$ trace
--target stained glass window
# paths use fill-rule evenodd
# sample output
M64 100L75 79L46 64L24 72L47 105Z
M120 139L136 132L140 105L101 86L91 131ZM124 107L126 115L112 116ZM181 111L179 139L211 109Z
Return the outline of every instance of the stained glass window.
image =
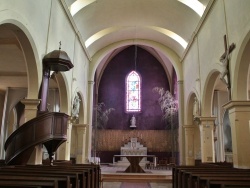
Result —
M139 75L136 71L131 71L126 78L126 111L129 112L140 112L141 110L141 79Z

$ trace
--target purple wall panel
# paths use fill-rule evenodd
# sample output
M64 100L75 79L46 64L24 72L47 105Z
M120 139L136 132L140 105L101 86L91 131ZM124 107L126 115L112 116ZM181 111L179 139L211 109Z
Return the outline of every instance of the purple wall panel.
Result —
M137 50L137 56L136 71L141 75L142 81L142 109L141 113L125 113L125 79L127 74L131 71L135 69L135 46L132 46L122 51L113 58L109 63L104 71L99 85L98 92L98 102L104 102L106 108L115 108L115 111L112 111L109 116L109 119L105 128L108 129L120 129L124 130L129 129L131 116L135 115L136 119L136 123L137 129L146 130L162 130L166 127L162 121L162 113L159 106L158 101L159 95L151 91L155 87L164 87L165 89L169 89L169 82L167 78L166 74L162 66L155 57L143 49L138 47Z

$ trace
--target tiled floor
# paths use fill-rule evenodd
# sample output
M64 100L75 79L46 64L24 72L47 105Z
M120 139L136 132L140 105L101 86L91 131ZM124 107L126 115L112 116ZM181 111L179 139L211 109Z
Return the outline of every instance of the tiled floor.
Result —
M103 182L102 187L103 188L172 188L172 184L170 183L159 183L153 182L155 183L142 182L144 183L140 182L136 183L137 182L130 183L132 182ZM110 174L120 172L125 170L127 168L123 166L101 165L101 166L101 170L102 174ZM161 169L146 169L146 171L147 171L154 174L161 174L172 175L172 171L171 170Z
M132 183L122 182L124 183L118 182L104 182L103 184L103 188L172 188L172 184L170 183Z

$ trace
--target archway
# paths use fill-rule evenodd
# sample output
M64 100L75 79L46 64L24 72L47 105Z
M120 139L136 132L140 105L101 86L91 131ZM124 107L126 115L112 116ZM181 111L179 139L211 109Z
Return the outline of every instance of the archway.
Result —
M199 122L197 118L199 118L200 114L200 103L197 94L193 93L191 93L188 98L188 99L185 112L186 112L184 129L185 135L185 164L188 165L193 165L196 163L200 162L201 158L201 144L200 135Z
M24 26L21 23L11 20L18 25L10 23L5 23L0 26L1 39L0 44L1 51L0 56L0 72L2 73L1 86L1 101L3 105L2 108L3 113L1 129L1 133L0 150L1 154L0 157L4 159L4 144L7 137L6 130L7 130L9 115L15 104L19 102L20 100L25 98L30 99L37 99L38 94L39 82L38 83L40 73L38 73L37 63L36 58L36 52L32 46L33 42L32 38L30 34Z

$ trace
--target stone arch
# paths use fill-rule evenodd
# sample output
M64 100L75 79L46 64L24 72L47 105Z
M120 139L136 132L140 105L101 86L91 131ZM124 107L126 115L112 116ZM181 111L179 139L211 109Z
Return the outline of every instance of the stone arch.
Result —
M196 123L194 120L193 112L195 97L199 100L198 95L196 92L191 92L188 96L187 101L185 107L185 121L184 125L185 139L185 143L184 141L185 147L185 161L186 165L193 165L195 164L195 160L200 160L201 144L200 132L198 120Z
M71 103L69 97L69 93L67 92L72 91L69 88L68 83L67 85L66 79L64 73L60 73L60 72L56 74L55 75L55 79L58 85L60 100L60 111L66 113L66 114L70 114L70 105Z
M175 52L163 45L153 41L145 40L136 40L136 44L134 40L125 40L127 41L123 41L115 43L106 47L101 50L96 54L93 57L92 62L90 65L90 69L89 80L94 80L95 72L99 64L102 60L103 59L115 49L116 49L123 46L136 45L147 46L151 47L165 55L170 61L174 67L175 71L176 71L177 77L178 80L182 80L183 76L182 75L182 66L180 62L179 58Z
M215 85L217 79L220 73L220 72L216 70L212 70L208 75L204 85L203 93L201 103L201 115L204 117L210 117L212 116L212 112L213 96Z
M42 70L41 66L39 62L38 54L36 46L30 32L28 30L23 24L18 21L14 20L6 20L1 26L0 24L0 29L2 28L10 30L15 36L18 42L23 53L24 59L26 65L27 73L28 86L27 97L29 99L37 99L39 90L42 71L39 72L38 70Z
M37 71L42 69L39 66L39 61L37 49L32 36L28 29L25 26L25 22L21 22L15 19L21 18L17 16L13 18L14 14L13 14L8 11L4 11L4 13L0 12L0 30L5 30L10 33L13 37L13 42L17 45L21 52L23 56L23 61L25 64L26 70L24 74L27 76L27 89L25 89L25 94L18 92L23 94L23 96L19 98L17 96L16 100L20 100L24 98L31 99L37 99L38 97L39 85L40 87L39 81L41 77L42 72ZM1 135L0 148L1 149L0 153L0 157L3 158L4 154L3 147L4 142L5 144L6 137L7 123L10 110L14 107L7 101L5 106L4 113L2 119Z
M250 58L249 54L250 48L250 31L248 30L246 34L243 38L238 46L236 44L236 50L238 47L238 53L236 58L236 62L234 70L234 75L232 83L232 100L248 100L249 96L248 91L249 90L248 83L249 82L248 78L249 70Z
M96 74L96 80L97 78L95 85L96 83L96 88L100 87L99 86L100 81L102 77L104 71L107 66L112 59L118 54L122 51L126 49L127 47L131 47L128 45L126 46L121 47L123 48L119 48L115 50L114 51L110 56L107 55L105 60L102 60L101 63L99 63L97 67L101 66L102 67L100 71ZM145 46L139 46L138 44L138 47L144 50L150 54L155 58L157 59L164 69L164 70L169 81L171 81L171 71L173 70L169 70L166 64L164 64L164 60L160 54L155 51L155 49L150 48L150 49ZM171 84L168 86L170 87L170 91L173 92L173 85Z

